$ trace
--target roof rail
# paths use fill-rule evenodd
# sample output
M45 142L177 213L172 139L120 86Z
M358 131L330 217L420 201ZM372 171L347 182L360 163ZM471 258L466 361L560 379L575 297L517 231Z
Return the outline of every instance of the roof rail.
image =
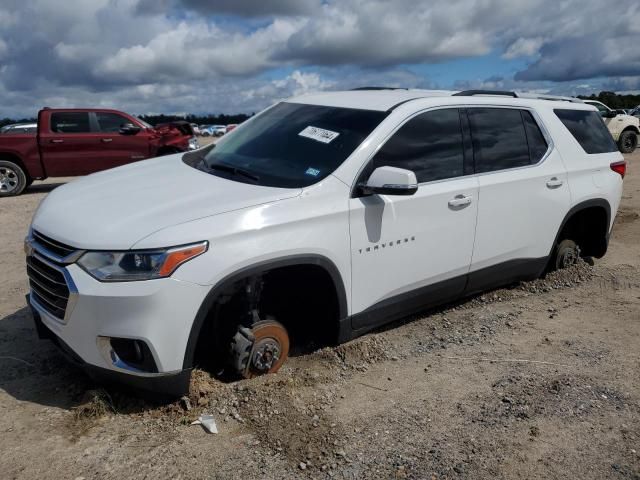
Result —
M554 101L565 101L575 103L583 103L582 99L566 96L561 96L532 93L518 93L511 91L485 90L467 90L453 94L453 96L467 96L482 95L505 96L509 96L515 98L534 99Z
M581 99L573 97L542 94L530 93L519 93L518 96L519 98L536 99L554 101L564 101L574 103L585 103Z
M508 96L515 98L518 98L518 95L514 92L510 91L488 90L464 90L466 91L461 91L453 94L452 96L464 96L485 95Z
M391 87L369 86L364 86L366 87L361 87L350 89L353 91L368 91L387 90L408 90L407 88L397 87Z

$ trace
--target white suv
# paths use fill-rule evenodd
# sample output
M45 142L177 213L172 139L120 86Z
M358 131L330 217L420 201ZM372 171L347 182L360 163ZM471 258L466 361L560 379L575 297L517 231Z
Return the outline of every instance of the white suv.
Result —
M622 191L625 162L595 109L571 98L532 98L510 92L460 92L378 89L306 95L276 104L246 122L216 144L193 152L140 162L89 176L53 190L37 209L25 245L31 290L29 299L40 335L51 339L94 376L172 395L184 393L194 364L228 375L249 377L278 370L293 345L343 342L399 317L493 287L540 276L547 270L575 263L578 256L603 257Z

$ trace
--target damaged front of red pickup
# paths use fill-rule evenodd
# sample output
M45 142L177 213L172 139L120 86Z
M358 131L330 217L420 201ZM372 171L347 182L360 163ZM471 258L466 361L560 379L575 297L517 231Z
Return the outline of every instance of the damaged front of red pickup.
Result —
M175 121L171 122L157 124L153 129L157 135L154 139L154 145L157 149L157 156L184 151L193 150L199 148L198 140L194 133L192 126L187 121Z

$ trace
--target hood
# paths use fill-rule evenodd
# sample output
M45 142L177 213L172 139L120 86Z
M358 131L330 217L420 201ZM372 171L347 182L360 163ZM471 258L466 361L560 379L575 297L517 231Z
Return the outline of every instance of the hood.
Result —
M295 197L301 193L301 189L285 189L252 185L220 178L186 165L179 154L144 161L88 176L55 189L43 200L34 217L32 225L35 230L54 239L71 246L84 249L106 249L123 250L131 248L137 241L163 228L235 210Z

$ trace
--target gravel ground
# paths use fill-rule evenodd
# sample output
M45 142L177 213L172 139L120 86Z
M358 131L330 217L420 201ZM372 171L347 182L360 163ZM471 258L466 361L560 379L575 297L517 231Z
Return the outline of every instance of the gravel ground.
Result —
M401 478L434 479L555 478L640 479L640 206L640 151L630 156L624 196L607 255L592 267L584 264L537 281L493 291L466 301L407 319L347 344L292 358L279 374L231 384L219 383L204 372L195 372L190 395L171 405L154 405L115 391L102 390L65 362L51 344L37 340L24 299L27 289L21 243L36 205L61 179L34 185L21 197L1 200L0 256L3 260L0 296L0 479L119 478ZM202 413L215 415L220 434L211 435L190 423Z

